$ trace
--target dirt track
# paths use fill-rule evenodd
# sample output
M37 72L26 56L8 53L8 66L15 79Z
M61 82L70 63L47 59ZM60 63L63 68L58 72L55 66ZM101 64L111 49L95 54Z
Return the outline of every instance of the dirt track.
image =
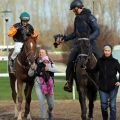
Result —
M55 101L54 114L54 116L55 120L81 120L80 117L80 110L79 103L76 99L75 101L69 100L63 100L65 101L58 100L60 101ZM14 120L13 115L14 117L14 110L13 112L14 106L12 100L11 102L5 101L0 101L0 120ZM31 112L33 120L39 120L39 103L36 101L32 101L31 106ZM96 101L95 104L94 116L94 120L102 120L101 116L100 107L99 101ZM120 112L120 102L117 102L117 111ZM120 120L120 114L117 114L117 120ZM23 106L24 108L24 105Z

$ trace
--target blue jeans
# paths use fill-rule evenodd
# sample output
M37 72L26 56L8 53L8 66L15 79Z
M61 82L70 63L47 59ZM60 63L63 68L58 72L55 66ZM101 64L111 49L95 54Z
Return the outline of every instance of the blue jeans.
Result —
M101 108L103 120L108 120L108 107L110 107L110 120L116 120L116 100L118 89L117 85L113 90L109 92L99 91L100 96Z

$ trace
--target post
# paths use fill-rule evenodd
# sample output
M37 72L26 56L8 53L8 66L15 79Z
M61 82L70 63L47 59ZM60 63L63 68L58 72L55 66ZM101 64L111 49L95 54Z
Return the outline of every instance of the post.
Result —
M9 43L7 33L8 29L8 25L9 19L7 18L5 18L5 32L6 30L5 35L6 36L5 39L7 41L5 41L7 48L7 54L9 50L8 51L8 47Z
M5 47L6 43L6 33L5 20L3 16L3 44Z
M9 21L8 17L9 13L13 12L12 11L6 10L2 11L0 11L0 13L4 14L3 15L4 23L3 22L4 26L3 25L4 32L3 30L4 34L3 32L4 36L3 35L4 39L4 42L3 42L7 52L7 56L8 54L8 50L9 52L8 47L9 43L8 42L8 38L7 34L8 28L8 21ZM8 71L8 60L7 62L7 73Z
M93 0L93 16L94 14L94 10L95 8L94 7L95 1Z
M12 11L6 10L2 11L0 11L1 15L2 13L3 15L4 22L3 20L4 24L3 22L4 27L3 25L4 32L3 30L4 34L3 38L4 37L3 45L7 47L7 52L8 50L8 40L6 34L7 34L8 26L8 20L9 22L8 16L11 12L12 14Z

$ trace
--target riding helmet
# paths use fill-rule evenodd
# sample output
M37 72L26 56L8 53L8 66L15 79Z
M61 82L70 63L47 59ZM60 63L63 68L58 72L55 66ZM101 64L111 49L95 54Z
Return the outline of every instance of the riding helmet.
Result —
M29 21L30 20L30 16L29 13L26 12L22 12L20 15L20 20L23 21Z
M73 0L70 5L70 10L74 9L76 7L82 8L83 6L83 4L81 0Z

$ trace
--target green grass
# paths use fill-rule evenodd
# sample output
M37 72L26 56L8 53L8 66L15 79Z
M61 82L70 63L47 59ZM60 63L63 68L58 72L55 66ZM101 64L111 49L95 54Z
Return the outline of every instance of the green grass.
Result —
M55 77L54 92L55 99L72 99L72 93L65 92L63 89L63 87L65 83L65 77L57 76L59 77ZM12 100L11 91L10 85L9 78L0 77L0 100ZM0 64L0 73L6 73L7 71L7 62L5 61L1 61ZM36 95L35 90L33 87L32 95L32 99L37 100L37 96ZM62 81L63 79L63 82L58 82L61 81Z
M60 99L72 99L72 93L65 92L63 89L65 82L65 77L61 76L57 76L58 77L55 77L54 92L55 99L59 100ZM6 78L0 77L0 100L12 100L11 94L11 90L10 85L9 78ZM1 61L0 64L0 73L6 73L7 71L7 62L5 61ZM36 95L34 87L32 93L32 98L33 100L37 100L37 96ZM78 100L78 96L76 91L76 97Z
M6 73L7 71L7 62L5 61L0 61L0 73Z
M54 93L55 99L58 99L56 100L61 99L72 99L72 93L65 92L63 89L63 87L65 83L63 80L63 82L59 82L61 81L61 77L56 77L55 80L54 89ZM12 100L11 94L11 90L10 85L9 78L0 77L0 100ZM32 98L33 100L37 100L37 96L36 95L34 87L32 93ZM64 77L63 76L62 80L66 79Z
M11 96L11 91L9 81L7 78L0 78L0 100L8 100L12 99Z

